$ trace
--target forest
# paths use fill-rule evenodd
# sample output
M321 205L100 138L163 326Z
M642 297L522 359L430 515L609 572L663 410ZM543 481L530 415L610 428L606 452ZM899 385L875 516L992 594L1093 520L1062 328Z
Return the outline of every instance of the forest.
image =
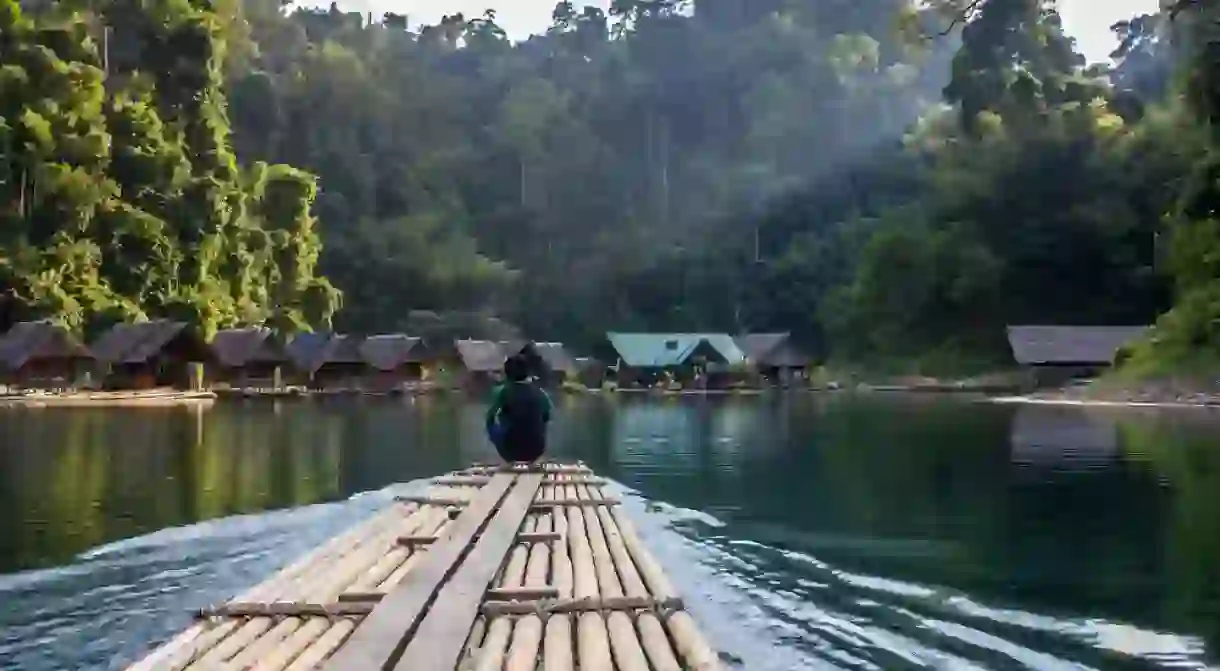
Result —
M86 334L117 320L164 316L186 319L205 330L265 323L288 332L326 328L359 333L411 331L430 321L462 323L472 337L515 328L536 338L586 345L608 330L730 331L789 330L821 358L933 368L965 361L1006 362L1005 324L1158 324L1153 337L1130 352L1132 367L1196 366L1220 345L1220 8L1197 0L1180 0L1117 25L1113 63L1091 64L1077 51L1051 0L822 0L615 0L608 11L559 1L547 32L513 42L491 12L418 28L401 15L372 16L268 0L0 0L0 284L4 319L52 318Z

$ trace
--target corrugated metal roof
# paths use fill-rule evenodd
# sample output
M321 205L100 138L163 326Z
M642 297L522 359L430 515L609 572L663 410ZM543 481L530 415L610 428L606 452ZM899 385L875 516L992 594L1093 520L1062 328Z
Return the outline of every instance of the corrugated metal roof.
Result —
M745 356L732 337L726 334L648 333L608 333L607 337L624 364L637 368L660 368L680 365L684 364L702 343L706 343L723 358L726 363L735 364L744 362Z
M1059 363L1064 364L1111 364L1119 348L1146 335L1150 327L1146 326L1009 326L1007 330L1009 342L1017 363L1030 365Z
M63 327L48 321L18 323L0 339L0 365L11 370L18 370L31 360L63 359L76 360L93 358L91 352Z

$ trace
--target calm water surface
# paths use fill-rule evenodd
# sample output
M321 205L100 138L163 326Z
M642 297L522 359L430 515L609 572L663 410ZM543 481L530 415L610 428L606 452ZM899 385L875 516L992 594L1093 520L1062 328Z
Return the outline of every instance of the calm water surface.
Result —
M554 432L554 452L582 459L621 484L632 516L728 663L747 669L1203 669L1220 662L1220 412L1093 411L1035 406L1005 407L939 399L793 396L729 401L564 400ZM188 623L189 609L227 598L388 502L392 485L431 476L489 456L481 436L482 406L436 398L387 402L220 405L211 410L0 411L0 669L117 669Z

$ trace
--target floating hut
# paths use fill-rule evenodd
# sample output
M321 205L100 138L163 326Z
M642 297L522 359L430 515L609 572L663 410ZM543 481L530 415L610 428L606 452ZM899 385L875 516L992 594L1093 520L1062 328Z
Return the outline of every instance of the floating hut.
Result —
M745 356L732 337L726 334L642 333L612 333L607 333L608 359L616 362L613 367L618 384L622 387L640 386L651 387L662 381L671 380L684 386L691 385L711 387L717 386L715 378L709 384L708 375L722 379L725 371L746 364Z
M362 337L329 333L301 333L289 342L286 349L300 382L316 389L333 390L352 390L360 388L364 374L369 370L361 352Z
M491 341L469 340L457 340L455 346L459 359L463 386L474 389L483 388L492 384L501 376L504 363L507 357L501 343Z
M1015 361L1030 370L1038 386L1059 386L1072 379L1093 377L1112 366L1120 349L1149 334L1149 326L1009 326L1006 330Z
M782 333L754 333L737 336L735 342L753 368L766 379L787 386L792 380L805 377L812 360L793 343L789 332Z
M231 601L199 610L198 622L132 666L128 671L228 668L274 671L395 669L405 671L503 670L708 671L722 669L718 655L705 639L665 573L641 541L617 501L603 494L602 483L585 465L544 464L529 470L482 466L436 478L423 496L402 497L365 523L336 538Z
M523 355L530 364L533 375L547 385L557 385L578 374L575 362L561 342L504 341L500 343L501 348L506 356Z
M107 388L132 389L145 389L162 386L192 389L201 381L191 372L192 365L213 362L212 350L199 334L184 322L165 320L154 320L146 322L115 325L90 347L98 362L108 368L105 379Z
M401 334L388 334L369 337L362 342L359 349L363 360L368 366L369 371L365 378L364 388L375 391L388 391L403 388L404 385L418 383L425 379L427 366L430 359L428 347L422 339Z
M8 388L37 389L64 389L72 387L83 365L93 360L93 354L74 336L63 327L48 321L19 322L0 339L0 383Z
M271 330L263 327L238 328L219 331L210 344L216 363L213 371L209 371L211 378L242 388L253 387L277 387L276 372L290 361L284 347Z

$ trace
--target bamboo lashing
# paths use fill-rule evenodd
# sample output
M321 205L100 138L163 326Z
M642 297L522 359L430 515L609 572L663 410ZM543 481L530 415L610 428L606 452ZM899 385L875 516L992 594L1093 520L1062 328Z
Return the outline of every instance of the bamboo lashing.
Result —
M678 598L656 599L649 597L616 597L590 597L578 599L536 599L512 601L508 600L486 601L482 607L483 614L488 616L518 614L569 613L648 610L666 612L684 609L684 602Z
M566 498L537 502L532 506L536 510L545 510L549 508L570 507L607 507L620 505L621 502L615 499L588 499Z
M419 505L423 505L441 507L461 507L467 505L468 501L462 498L450 498L422 495L399 495L395 497L395 501L402 503L414 503Z
M292 617L314 615L326 617L332 617L348 615L364 615L372 610L373 604L358 602L341 602L327 604L315 603L280 602L270 603L250 603L234 602L202 608L195 614L201 618L224 617Z
M521 587L501 587L488 590L486 597L489 601L534 601L551 598L557 598L559 593L558 588L551 586L523 586ZM549 552L539 547L536 555L543 558L538 562L542 568L540 570L545 571ZM535 554L531 553L530 559L526 561L528 568L533 561Z

